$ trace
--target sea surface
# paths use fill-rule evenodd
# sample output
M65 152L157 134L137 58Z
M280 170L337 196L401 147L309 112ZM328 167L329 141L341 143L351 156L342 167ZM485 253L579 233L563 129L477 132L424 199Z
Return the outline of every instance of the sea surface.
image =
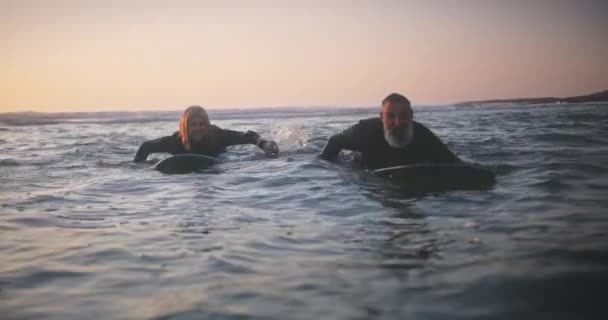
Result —
M278 158L268 158L253 145L231 147L222 157L223 162L203 173L165 175L151 169L152 164L168 155L154 153L147 164L131 162L140 143L175 132L181 111L164 112L32 114L0 114L0 319L539 319L608 319L606 300L608 280L608 104L563 104L559 105L468 107L441 106L415 107L415 119L430 127L462 159L483 164L497 172L497 184L489 190L405 193L401 186L348 164L353 155L345 152L338 164L316 159L327 138L361 119L378 115L377 108L317 108L211 111L212 123L232 130L252 130L277 141L282 151Z

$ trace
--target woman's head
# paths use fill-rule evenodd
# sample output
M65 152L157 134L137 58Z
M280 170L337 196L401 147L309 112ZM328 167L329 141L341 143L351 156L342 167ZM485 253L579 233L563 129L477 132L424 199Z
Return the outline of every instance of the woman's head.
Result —
M179 129L182 142L187 151L191 151L191 144L200 141L202 138L206 129L210 126L210 120L205 110L199 106L191 106L185 110L180 120Z

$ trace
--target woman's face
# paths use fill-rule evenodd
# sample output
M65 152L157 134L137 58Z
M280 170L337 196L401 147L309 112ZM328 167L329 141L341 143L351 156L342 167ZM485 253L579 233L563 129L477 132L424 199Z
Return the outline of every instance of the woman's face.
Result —
M189 118L188 123L188 133L189 137L192 142L197 142L201 140L203 136L205 131L209 125L205 118L199 115L194 115Z

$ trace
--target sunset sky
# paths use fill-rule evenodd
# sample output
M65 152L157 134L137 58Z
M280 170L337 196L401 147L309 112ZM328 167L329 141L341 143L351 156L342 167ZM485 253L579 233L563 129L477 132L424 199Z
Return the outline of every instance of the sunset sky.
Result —
M153 1L44 1L0 0L0 112L27 111L176 110L195 103L211 108L281 106L372 106L393 90L405 94L416 104L436 104L475 99L575 95L608 89L608 2L559 0L501 1L484 0L396 1Z

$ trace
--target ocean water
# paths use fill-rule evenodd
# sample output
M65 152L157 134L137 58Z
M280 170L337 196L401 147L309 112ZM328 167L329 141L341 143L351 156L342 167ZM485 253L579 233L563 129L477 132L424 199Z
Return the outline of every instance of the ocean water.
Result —
M399 186L348 165L348 152L338 164L316 159L327 137L364 118L377 115L377 109L287 109L211 112L212 122L224 128L256 131L277 141L282 151L278 158L267 158L254 146L233 146L222 156L223 162L203 174L165 175L150 169L152 163L138 164L130 162L142 141L170 134L176 130L180 112L45 114L0 115L0 319L332 319L607 319L608 313L603 297L608 285L608 104L559 105L475 107L415 107L415 118L429 127L465 160L486 164L497 173L497 185L490 190L408 193ZM162 159L167 155L155 154L150 160Z

